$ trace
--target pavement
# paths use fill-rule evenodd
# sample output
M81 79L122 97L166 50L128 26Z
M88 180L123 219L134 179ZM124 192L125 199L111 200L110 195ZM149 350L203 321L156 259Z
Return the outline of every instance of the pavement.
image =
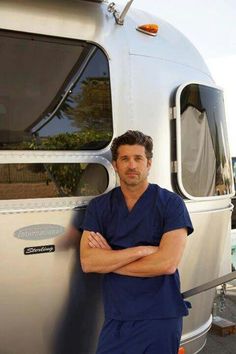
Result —
M214 315L221 317L229 321L236 323L236 282L227 284L226 288L225 301L222 302L222 297L220 294L220 288L218 288L217 293L215 300L214 311ZM207 342L200 354L236 354L236 333L234 334L227 335L223 337L213 332L211 329L207 337Z

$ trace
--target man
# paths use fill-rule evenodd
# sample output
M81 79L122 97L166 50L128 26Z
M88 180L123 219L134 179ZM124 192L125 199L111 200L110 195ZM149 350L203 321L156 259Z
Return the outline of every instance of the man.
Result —
M188 314L187 307L181 296L177 267L180 261L185 247L187 235L193 231L191 222L184 203L179 196L156 185L148 183L148 175L152 162L152 139L138 131L129 131L114 140L111 148L114 167L120 178L120 186L107 193L92 200L88 206L83 226L84 230L81 241L81 264L84 272L91 272L104 273L103 287L104 293L105 320L98 343L97 354L176 354L178 350L182 328L182 317Z

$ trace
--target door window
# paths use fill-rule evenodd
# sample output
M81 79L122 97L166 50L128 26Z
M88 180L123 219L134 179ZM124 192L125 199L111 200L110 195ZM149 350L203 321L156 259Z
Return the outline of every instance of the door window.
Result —
M176 106L177 108L177 144L178 182L181 192L189 198L196 197L204 197L225 195L232 193L232 182L231 165L225 120L224 103L222 91L216 88L197 84L191 84L178 89Z

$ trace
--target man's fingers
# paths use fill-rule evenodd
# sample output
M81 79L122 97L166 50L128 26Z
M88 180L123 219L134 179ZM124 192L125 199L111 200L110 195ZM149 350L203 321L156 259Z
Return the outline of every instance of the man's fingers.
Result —
M97 231L96 235L100 238L101 243L103 244L104 248L109 249L111 249L110 245L108 243L104 237L99 233Z
M88 245L92 248L96 248L96 246L90 241L88 241Z
M95 233L96 232L91 232L89 236L89 242L91 242L95 248L107 248L100 236Z
M99 233L91 232L90 233L88 239L88 243L90 247L95 248L111 249L111 248L104 237Z
M89 246L95 248L102 248L101 246L101 242L99 242L99 236L98 238L94 232L91 232L89 236L88 235Z

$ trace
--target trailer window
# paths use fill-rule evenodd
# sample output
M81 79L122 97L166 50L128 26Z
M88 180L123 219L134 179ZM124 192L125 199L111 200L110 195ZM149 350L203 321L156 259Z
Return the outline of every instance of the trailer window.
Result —
M232 229L236 229L236 195L234 195L232 199L232 202L234 206L232 213L231 225ZM232 159L233 173L233 177L235 190L236 192L236 157L233 157ZM235 249L236 251L236 247L235 245ZM236 253L235 251L235 255L236 257Z
M0 32L0 78L0 150L94 150L101 149L108 145L112 137L112 119L110 85L108 61L104 53L94 45L83 42L59 40L41 36L22 36L6 32Z
M178 141L177 156L179 166L178 177L179 187L186 196L190 197L195 197L218 196L232 193L232 181L231 166L226 129L224 109L224 103L222 91L215 88L197 84L192 84L184 87L179 96L179 105L177 105L179 114L177 120L177 137Z
M102 193L106 190L108 183L108 176L106 168L100 164L70 163L57 163L51 164L32 163L28 164L0 164L0 200L18 199L49 198L79 196L94 196Z
M232 165L233 173L233 177L235 192L236 190L236 157L233 157L232 160Z

